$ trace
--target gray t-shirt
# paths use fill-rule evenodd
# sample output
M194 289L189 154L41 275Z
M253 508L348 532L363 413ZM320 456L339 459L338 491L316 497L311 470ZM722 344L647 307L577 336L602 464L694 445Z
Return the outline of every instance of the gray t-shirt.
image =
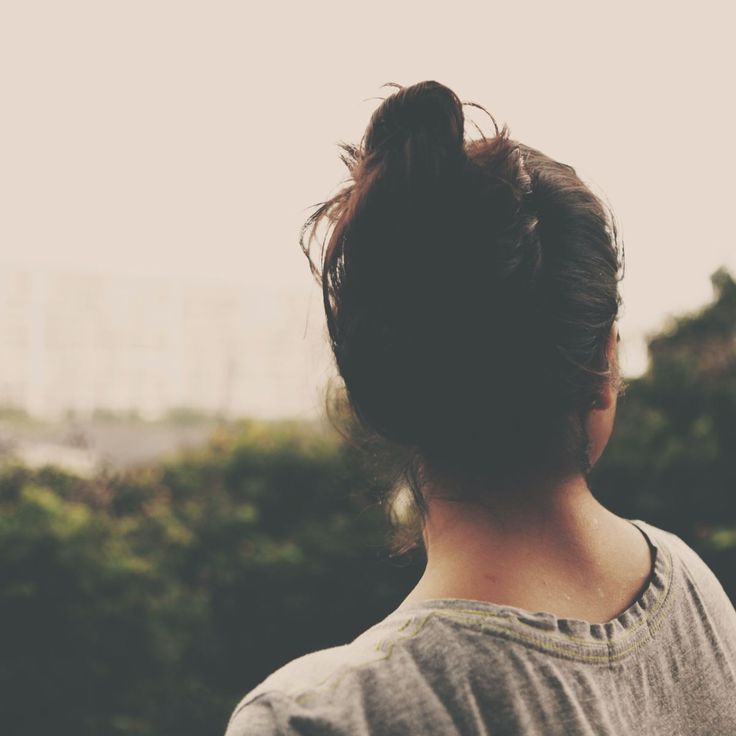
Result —
M698 555L677 536L640 520L630 520L642 531L654 552L654 565L647 587L633 605L609 623L591 623L492 603L458 599L435 599L396 610L348 644L314 652L285 664L244 697L233 713L225 736L316 736L419 735L554 736L593 735L732 736L736 735L736 612L717 578Z

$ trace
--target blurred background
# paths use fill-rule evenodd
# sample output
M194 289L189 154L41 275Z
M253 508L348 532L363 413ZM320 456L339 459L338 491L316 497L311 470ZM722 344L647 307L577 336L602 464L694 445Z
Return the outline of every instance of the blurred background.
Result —
M708 0L688 9L662 3L476 3L461 7L408 3L257 5L243 2L7 0L0 5L0 564L0 717L8 734L221 734L237 699L275 668L307 651L344 643L394 609L420 576L422 559L389 557L386 525L376 500L381 480L325 421L322 395L335 371L327 348L321 297L297 242L301 223L345 179L337 142L358 142L371 113L390 89L380 85L437 79L510 125L511 136L571 165L615 211L626 249L620 352L629 389L619 405L615 435L590 481L595 494L616 513L674 530L700 553L736 601L736 245L728 220L734 196L734 110L728 94L734 64L731 7ZM486 133L491 123L479 110L465 109Z

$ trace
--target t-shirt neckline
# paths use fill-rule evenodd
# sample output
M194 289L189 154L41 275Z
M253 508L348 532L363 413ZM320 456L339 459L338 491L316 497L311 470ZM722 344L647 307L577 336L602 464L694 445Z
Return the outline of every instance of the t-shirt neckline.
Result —
M433 617L454 620L529 646L563 656L592 661L608 662L622 658L651 638L659 625L671 601L673 563L671 551L654 527L639 519L626 519L642 532L652 551L653 564L647 585L635 601L619 615L607 622L595 623L579 619L559 617L547 611L533 611L507 605L478 600L454 598L437 598L414 602L394 611L385 620L410 617L427 619Z

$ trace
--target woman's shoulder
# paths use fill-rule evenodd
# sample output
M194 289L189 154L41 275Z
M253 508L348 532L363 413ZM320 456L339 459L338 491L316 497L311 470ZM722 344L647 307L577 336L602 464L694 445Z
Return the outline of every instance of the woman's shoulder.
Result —
M702 646L709 645L713 650L727 655L732 663L736 663L736 608L723 587L721 581L699 553L677 534L645 522L637 521L666 552L671 565L673 595L678 602L677 606L678 616L686 619L692 635L697 631L702 632Z
M704 597L713 599L715 603L720 604L727 602L730 609L734 608L727 595L719 579L698 552L677 534L638 519L636 523L641 526L666 549L688 586L694 587Z
M380 672L382 665L391 655L398 640L413 618L392 614L362 633L350 643L311 652L291 660L273 672L242 698L234 710L229 722L226 736L243 736L256 733L265 735L287 733L296 721L320 719L324 727L334 719L335 723L345 724L349 720L343 710L349 706L362 699L372 686L385 679ZM349 731L358 734L361 730Z
M300 701L311 692L318 692L325 687L355 654L353 646L348 644L311 652L288 662L274 671L242 698L232 713L225 736L244 736L248 734L262 734L268 736L287 732L288 720L295 711L299 709Z

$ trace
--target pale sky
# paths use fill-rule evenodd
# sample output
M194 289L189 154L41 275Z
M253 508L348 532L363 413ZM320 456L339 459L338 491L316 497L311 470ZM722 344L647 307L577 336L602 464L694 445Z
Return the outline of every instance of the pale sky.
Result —
M478 102L510 127L511 136L571 165L613 206L627 249L621 329L624 371L633 375L644 367L642 335L661 326L667 315L695 308L711 297L710 273L723 263L736 275L736 245L728 220L734 199L734 15L729 2L600 2L446 3L384 1L276 3L168 0L4 1L0 6L0 262L177 278L205 278L252 285L292 284L318 318L319 298L297 241L299 227L315 205L333 192L345 176L336 143L359 140L386 82L410 83L433 78L453 88L464 101ZM477 110L471 115L488 132L489 121Z

